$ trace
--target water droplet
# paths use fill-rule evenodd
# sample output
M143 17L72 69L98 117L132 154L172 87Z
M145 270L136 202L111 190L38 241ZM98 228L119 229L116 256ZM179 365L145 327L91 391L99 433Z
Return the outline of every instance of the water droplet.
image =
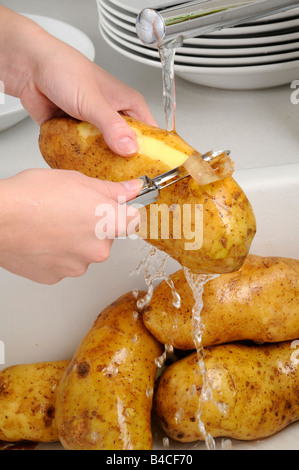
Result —
M224 450L232 450L233 446L232 445L232 441L229 439L222 439L221 444L221 448Z
M97 432L92 432L90 436L90 440L92 444L96 444L98 441L99 436Z
M184 411L183 408L180 408L175 414L175 420L176 424L179 424L181 421L184 415Z
M136 321L138 319L139 313L140 312L134 311L133 310L133 314L131 315L133 315L133 319Z
M148 398L152 397L153 393L153 391L152 387L148 387L146 390L146 395Z
M169 439L168 437L164 437L163 440L163 445L165 448L169 448Z
M132 292L133 298L137 299L138 297L139 292L137 288L135 288Z

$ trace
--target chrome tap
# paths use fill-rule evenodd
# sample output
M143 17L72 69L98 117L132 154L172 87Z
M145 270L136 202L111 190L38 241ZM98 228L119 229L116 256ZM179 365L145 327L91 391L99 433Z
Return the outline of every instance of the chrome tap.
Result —
M136 29L138 37L145 46L156 48L173 42L178 46L183 44L184 39L191 38L210 33L221 29L243 24L251 20L257 19L288 10L293 9L299 6L298 0L253 0L242 2L231 0L202 0L192 1L184 0L180 2L176 0L166 4L157 9L145 8L139 13L136 23Z

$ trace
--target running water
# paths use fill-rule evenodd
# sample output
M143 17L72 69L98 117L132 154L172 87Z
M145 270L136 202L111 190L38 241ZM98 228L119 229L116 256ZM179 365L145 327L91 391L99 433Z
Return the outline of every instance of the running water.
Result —
M192 291L194 296L195 302L192 312L192 332L193 340L197 354L199 369L202 379L202 387L199 406L197 412L198 426L204 438L207 448L211 450L215 449L215 442L212 436L207 432L204 424L201 418L201 404L205 401L213 401L213 391L209 383L205 362L205 352L202 343L202 338L204 330L204 325L201 318L201 314L203 307L203 297L204 285L211 280L219 276L217 275L194 275L184 267L185 276ZM159 53L162 66L163 92L163 96L164 110L166 122L166 130L169 132L175 132L175 111L176 107L175 84L175 76L174 63L177 44L173 43L159 48ZM223 404L216 404L220 409L225 412ZM175 289L172 285L172 294L175 295ZM181 414L179 410L176 416Z
M199 429L203 436L207 447L210 450L215 450L216 446L213 438L210 433L206 430L205 425L201 418L201 404L208 401L212 402L217 406L221 413L225 414L227 410L227 405L223 403L216 403L213 397L213 390L209 382L208 375L205 363L205 352L202 341L205 328L201 315L204 306L203 297L205 284L213 279L219 277L219 274L209 275L203 275L193 274L186 268L184 268L184 273L187 281L192 291L195 302L192 311L192 335L197 355L199 370L202 380L202 386L198 410L196 415L197 417Z
M166 254L161 252L154 247L150 249L147 255L139 264L135 270L130 273L132 275L140 275L142 270L147 287L146 295L142 298L138 299L139 294L137 289L134 289L133 294L137 300L136 305L138 311L142 311L151 303L156 281L165 281L170 288L172 294L173 304L174 308L180 308L181 304L181 298L176 290L173 282L165 272L166 266L166 262L171 258ZM163 353L158 357L156 358L155 362L157 366L161 371L169 354L173 354L173 346L171 345L165 344Z
M159 52L162 68L163 95L163 100L165 117L166 121L166 130L169 132L175 132L175 112L176 106L174 66L174 62L176 50L174 45L172 44L168 46L164 46L159 48Z
M169 255L163 253L152 247L146 256L139 264L135 270L130 273L130 275L140 275L142 270L147 287L147 291L145 296L137 301L137 306L138 310L142 310L150 304L153 294L156 281L163 281L167 282L171 290L173 298L173 306L176 308L180 308L181 304L181 299L174 286L173 282L166 273L165 270L166 262L170 259ZM132 292L137 300L138 295L138 290L136 289Z
M205 364L205 352L202 343L202 338L204 330L204 325L202 321L201 314L203 307L203 299L204 285L211 280L220 275L194 275L188 269L184 268L185 276L193 293L195 303L192 310L192 334L198 360L199 369L202 379L202 386L199 404L197 412L197 417L199 429L204 438L206 446L210 450L214 450L216 447L214 439L206 429L201 417L201 403L208 401L214 401L213 396L213 391L209 383L207 371ZM171 133L176 131L175 122L176 96L175 95L175 78L174 63L177 43L173 43L159 48L159 53L162 66L163 92L163 100L166 123L166 130ZM137 310L142 310L150 304L154 290L154 283L157 281L166 281L171 290L173 298L173 305L176 309L181 307L181 299L173 283L165 273L165 265L169 256L165 254L154 274L151 270L154 265L154 258L161 253L153 247L144 259L132 274L139 274L143 268L144 276L148 289L144 298L137 301ZM156 359L156 363L159 368L163 367L168 353L173 351L172 345L166 345L163 354ZM174 417L178 423L183 417L183 410L179 409ZM227 412L224 404L214 402L222 413ZM136 300L139 292L135 290ZM221 447L225 448L224 441Z

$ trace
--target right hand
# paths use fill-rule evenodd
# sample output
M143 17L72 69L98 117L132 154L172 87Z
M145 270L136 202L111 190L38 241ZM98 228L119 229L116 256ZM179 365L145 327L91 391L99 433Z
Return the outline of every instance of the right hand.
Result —
M67 277L78 277L84 274L91 263L100 263L108 259L113 239L119 236L132 235L128 231L129 227L138 225L139 215L137 210L129 206L121 206L126 213L117 226L119 208L118 198L130 200L139 194L142 183L138 180L121 183L106 182L91 178L77 172L61 170L34 169L23 171L17 175L0 182L0 199L2 208L0 214L0 266L15 274L42 284L54 284ZM113 216L107 224L107 231L112 237L99 239L96 235L96 226L99 221L95 214L100 204L108 204L116 218L116 225Z

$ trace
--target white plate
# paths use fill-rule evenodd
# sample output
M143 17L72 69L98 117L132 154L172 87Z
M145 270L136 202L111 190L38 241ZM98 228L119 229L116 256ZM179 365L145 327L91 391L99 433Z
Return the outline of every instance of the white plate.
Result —
M105 8L105 10L122 19L130 23L131 23L135 24L136 22L137 15L130 14L123 10L113 5L109 2L104 0L97 0L98 5L102 8Z
M257 55L265 55L286 52L299 51L299 40L280 44L251 47L237 47L219 48L207 47L185 46L176 50L180 54L186 54L198 56L198 55L210 57L243 57Z
M185 45L181 48L177 48L177 53L198 56L198 55L210 57L225 57L236 56L240 57L254 55L272 54L286 51L289 52L299 50L299 33L298 34L298 40L285 43L279 43L274 45L270 45L251 47L240 47L214 48L210 46L189 46ZM110 31L116 35L128 41L138 45L143 46L137 35L118 26L111 22L106 18L102 16L101 20Z
M161 7L161 1L157 1L155 0L151 1L143 0L128 0L124 1L120 0L110 0L110 3L122 9L134 14L138 14L141 10L148 7L155 8Z
M276 21L284 20L288 20L293 18L297 16L299 16L299 8L295 8L281 13L279 13L266 17L256 20L251 21L250 24L263 24Z
M298 77L299 71L299 60L290 61L290 62L257 66L253 66L229 68L211 68L195 67L189 71L178 71L177 76L181 77L189 82L200 85L216 88L230 90L253 90L271 88L284 85L289 84Z
M177 53L175 57L175 62L188 65L211 66L242 66L264 64L299 59L299 49L294 52L287 52L279 54L260 55L248 57L242 57L224 58L200 56L188 56ZM147 48L141 45L134 44L124 39L111 31L106 23L103 21L103 28L109 36L129 49L151 57L159 58L159 54L157 50Z
M127 21L121 19L115 15L109 12L100 4L98 4L98 9L100 14L105 18L116 25L132 33L136 34L136 29L135 24L127 22Z
M294 51L288 50L279 54L280 53L270 54L265 54L260 52L256 55L249 56L219 57L210 57L202 55L199 55L201 51L198 49L198 56L190 56L181 54L178 49L175 58L175 62L188 65L215 66L240 66L265 64L290 60L299 59L299 47ZM157 50L145 47L134 43L125 39L110 28L109 24L102 19L102 25L107 34L121 44L132 50L151 57L159 58L159 54Z
M40 25L41 27L54 36L70 45L79 51L91 60L93 61L95 57L95 49L93 44L86 34L73 26L58 20L42 16L23 13L21 14L31 19ZM4 104L1 104L3 100L2 98L0 102L0 131L5 130L25 119L28 115L27 111L23 107L19 99L5 95L4 100Z
M217 37L234 36L241 36L259 34L263 34L276 33L283 30L299 27L299 17L289 20L270 23L261 24L255 25L255 24L248 26L242 26L230 28L226 28L219 31L213 32L213 36Z
M0 93L0 132L1 132L9 128L18 123L24 119L29 115L25 110L21 104L19 99Z
M185 45L199 46L206 46L218 48L219 47L237 47L262 46L272 44L284 43L292 41L299 39L299 27L298 31L286 32L282 34L275 34L268 36L247 37L239 38L235 37L231 38L222 37L224 38L209 36L198 38L194 38L186 39L184 42Z
M177 75L186 80L193 83L206 86L230 90L248 90L268 88L284 85L289 83L298 78L299 70L299 60L296 60L288 62L256 66L232 67L209 67L189 66L178 64L175 65L175 70ZM101 28L102 36L110 46L123 55L138 62L156 67L161 68L160 60L146 56L121 45L112 38Z
M85 33L73 26L67 23L52 18L24 13L21 13L25 16L31 19L37 23L50 34L72 46L91 60L94 61L95 55L95 49L93 44L89 37Z

